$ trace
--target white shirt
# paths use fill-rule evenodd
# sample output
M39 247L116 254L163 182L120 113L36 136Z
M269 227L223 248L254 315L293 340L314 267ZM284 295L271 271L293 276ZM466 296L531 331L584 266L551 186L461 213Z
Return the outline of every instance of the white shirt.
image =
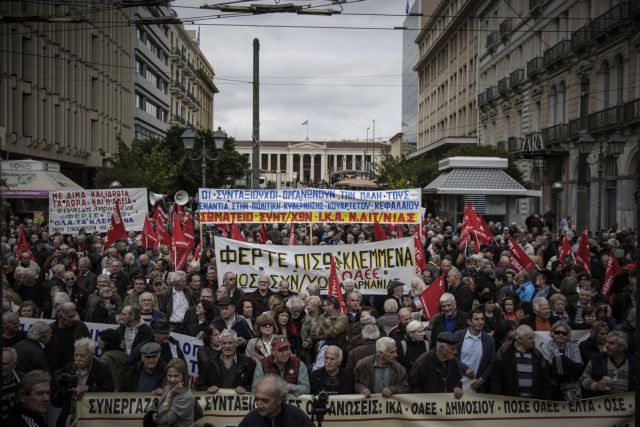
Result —
M473 370L477 376L480 363L483 353L481 337L481 333L476 336L472 335L468 329L467 330L463 342L460 354L460 360Z
M183 291L176 291L174 287L172 294L173 298L173 307L172 314L169 320L172 323L178 323L183 322L185 314L189 306L187 299Z

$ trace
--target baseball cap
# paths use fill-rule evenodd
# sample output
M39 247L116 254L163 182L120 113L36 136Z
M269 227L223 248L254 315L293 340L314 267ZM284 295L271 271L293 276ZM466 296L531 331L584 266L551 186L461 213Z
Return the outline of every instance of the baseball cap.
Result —
M281 351L285 348L290 347L292 346L285 336L275 336L271 344L273 349L277 351Z

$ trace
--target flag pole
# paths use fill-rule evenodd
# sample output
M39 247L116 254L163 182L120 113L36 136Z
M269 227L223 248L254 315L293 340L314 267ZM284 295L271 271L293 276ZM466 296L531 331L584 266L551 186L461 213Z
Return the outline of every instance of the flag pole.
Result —
M199 226L200 244L201 249L200 258L201 266L204 261L204 257L205 247L204 243L203 238L204 233L203 232L204 224L202 220L202 216L200 211L198 215L199 222Z

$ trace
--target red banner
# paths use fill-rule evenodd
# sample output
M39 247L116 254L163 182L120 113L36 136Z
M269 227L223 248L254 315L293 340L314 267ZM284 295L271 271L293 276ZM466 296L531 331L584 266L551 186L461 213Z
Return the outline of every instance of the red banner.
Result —
M241 241L245 242L246 241L244 237L238 227L235 223L232 223L231 228L231 239Z
M524 271L530 272L532 270L536 268L535 263L531 259L511 236L508 237L508 242L510 253L510 260L509 264L510 268L517 272Z
M172 256L173 270L176 271L182 270L185 266L192 247L187 240L182 229L178 215L173 215L172 242Z
M380 224L379 222L375 222L374 225L374 238L376 242L388 240L388 237L383 228Z
M115 242L119 240L123 240L127 239L127 233L122 216L120 209L120 205L119 200L116 199L114 212L112 213L111 220L104 242L104 247L107 248L115 244Z
M328 288L328 296L332 296L337 298L339 302L340 306L342 312L346 315L348 311L346 304L345 304L339 280L336 267L335 259L331 254L330 261L330 272Z
M431 285L427 287L419 297L421 302L425 318L428 320L440 311L440 306L439 299L445 292L445 286L444 273L439 278L434 281Z
M29 253L31 260L35 260L34 256L31 249L29 242L24 231L24 225L20 223L18 233L18 240L15 249L15 258L20 259L22 253Z
M563 237L559 254L559 260L561 264L565 265L566 263L566 259L569 257L573 257L573 254L571 246L565 234ZM574 256L574 260L575 262L575 258Z
M296 245L295 232L294 224L292 222L290 225L289 244L291 246Z
M148 248L155 248L158 242L158 237L157 237L150 220L148 216L145 216L144 224L141 236L141 243L143 247Z
M260 224L260 229L257 241L260 244L266 244L266 243L268 239L268 234L267 232L264 224Z
M413 234L414 243L415 247L415 253L416 273L419 274L427 268L426 255L425 257L424 247L421 238L420 239L419 227L414 227Z
M589 249L588 232L585 224L579 242L578 250L575 256L576 262L581 265L589 275L591 274L590 263L590 253Z
M612 296L611 295L612 287L615 278L623 273L623 271L616 258L615 257L613 252L610 253L608 262L602 289L602 294L608 297Z

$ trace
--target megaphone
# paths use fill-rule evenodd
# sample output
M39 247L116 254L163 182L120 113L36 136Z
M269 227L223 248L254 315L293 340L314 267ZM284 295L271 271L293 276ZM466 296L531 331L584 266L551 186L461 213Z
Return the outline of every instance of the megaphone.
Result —
M151 192L150 191L149 197L149 201L152 206L154 206L163 199L167 195Z
M176 204L181 206L186 205L189 199L189 196L187 192L183 190L179 190L174 196L174 200Z

